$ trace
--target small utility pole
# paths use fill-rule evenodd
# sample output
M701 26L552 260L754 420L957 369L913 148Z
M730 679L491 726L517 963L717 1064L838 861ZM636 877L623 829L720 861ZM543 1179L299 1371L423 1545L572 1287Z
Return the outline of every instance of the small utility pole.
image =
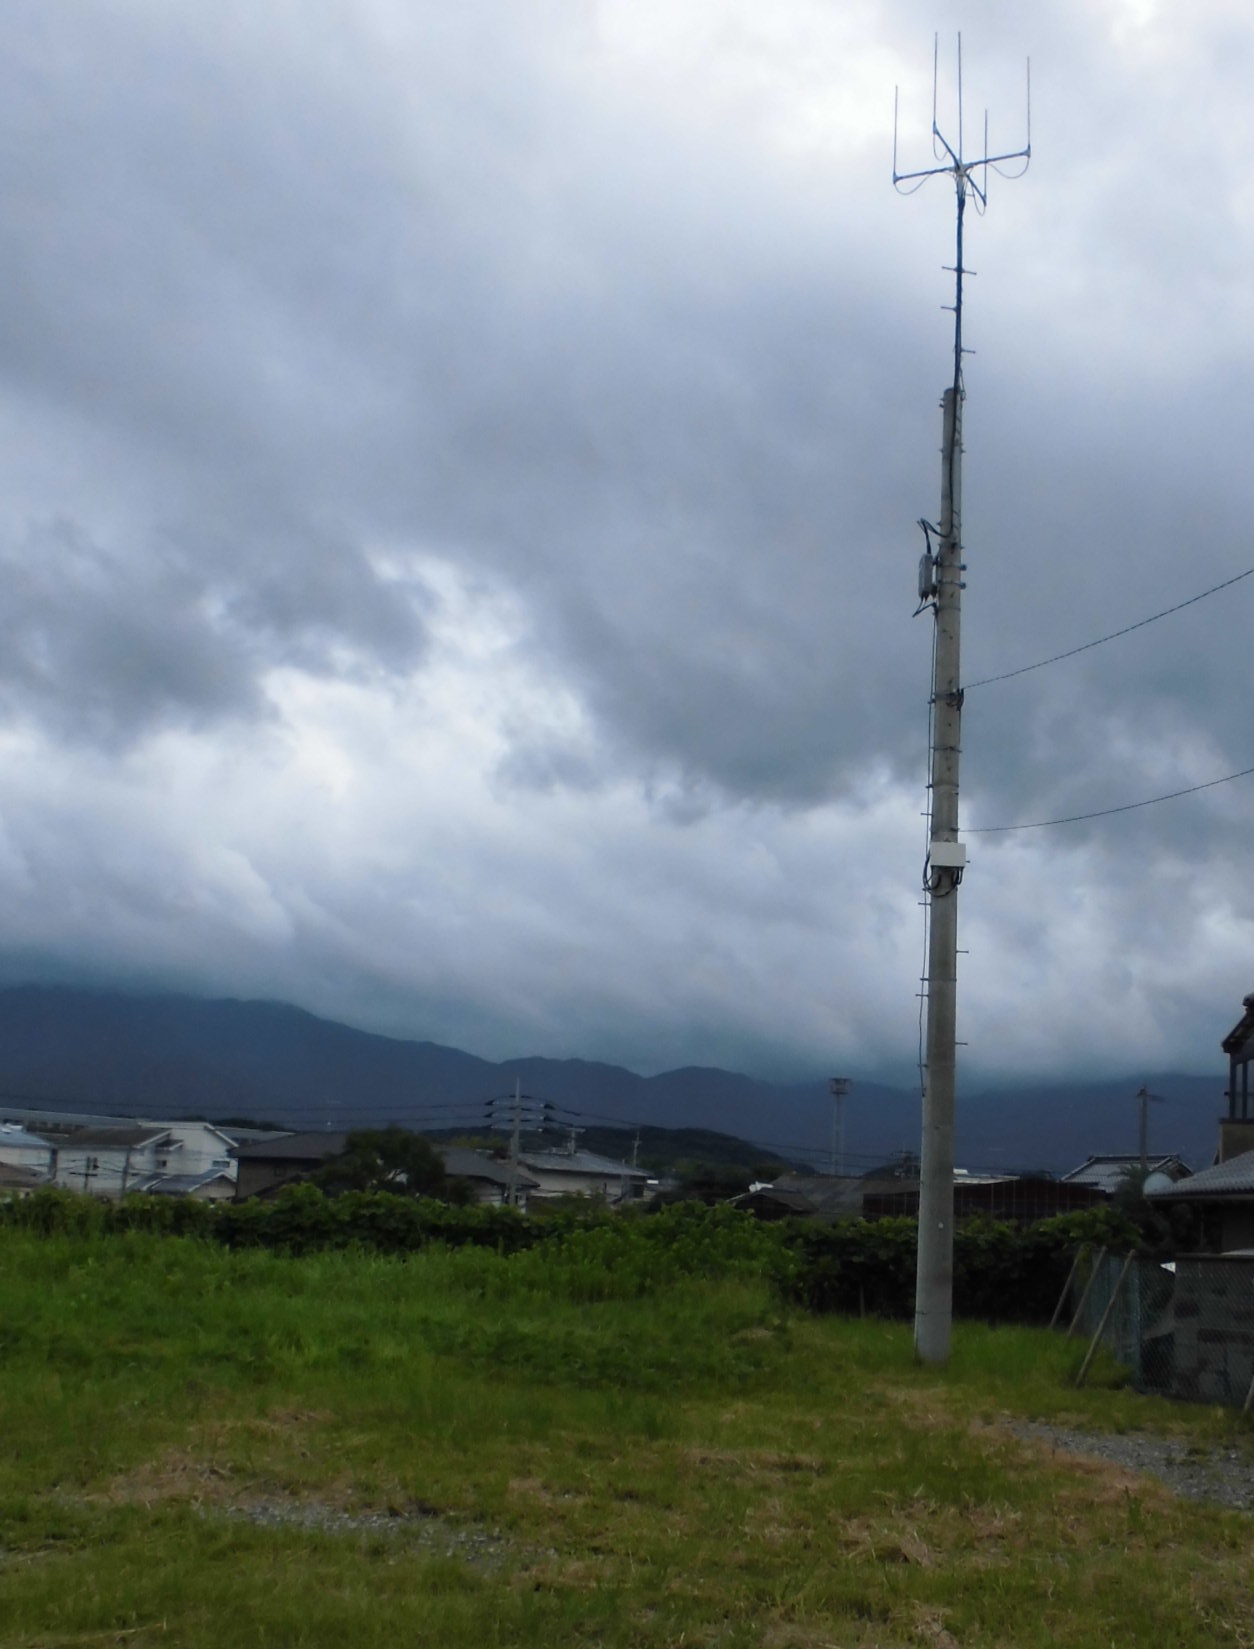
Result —
M1154 1101L1161 1101L1162 1096L1158 1096L1149 1092L1147 1085L1143 1084L1137 1093L1136 1097L1139 1103L1139 1152L1142 1181L1147 1177L1149 1169L1148 1136L1149 1102Z
M516 1078L516 1084L513 1107L513 1117L509 1161L508 1203L511 1207L517 1206L518 1200L519 1161L521 1126L521 1091L520 1078Z
M940 131L936 115L938 43L934 52L933 151L938 165L914 173L898 173L895 111L893 184L919 186L932 176L951 176L956 190L956 237L953 374L942 400L941 517L937 525L922 521L926 547L919 569L919 611L931 606L935 623L929 775L929 849L924 875L924 899L930 919L926 981L927 1021L923 1092L915 1330L916 1353L923 1362L938 1364L949 1360L952 1322L953 1187L956 1072L956 990L959 887L967 859L959 839L959 773L963 696L960 671L960 629L962 578L962 411L964 392L962 365L963 246L964 215L968 198L982 211L987 201L987 168L1011 160L1030 161L1030 71L1027 144L1012 154L989 155L987 113L981 158L967 161L963 153L961 35L958 42L958 126L956 150Z
M1148 1109L1150 1096L1146 1085L1142 1085L1138 1092L1139 1108L1139 1150L1141 1174L1143 1179L1148 1175Z

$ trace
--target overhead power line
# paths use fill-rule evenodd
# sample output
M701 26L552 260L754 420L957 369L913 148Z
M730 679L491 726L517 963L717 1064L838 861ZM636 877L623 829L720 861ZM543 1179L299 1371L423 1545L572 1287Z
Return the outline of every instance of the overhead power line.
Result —
M1008 680L1075 656L1138 630L1201 601L1253 575L1254 566L1187 599L1140 620L1081 645L1006 672L964 684L964 691ZM1050 823L1071 821L1044 821Z
M1128 804L1075 815L1024 823L986 827L967 827L967 834L988 834L1037 829L1106 817L1145 808L1222 785L1254 774L1254 766L1219 778Z

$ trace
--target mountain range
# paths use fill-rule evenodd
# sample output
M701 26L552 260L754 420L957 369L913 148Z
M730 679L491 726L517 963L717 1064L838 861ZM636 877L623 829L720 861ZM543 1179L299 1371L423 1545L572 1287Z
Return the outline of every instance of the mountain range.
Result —
M119 993L32 985L0 990L0 1094L11 1104L128 1115L246 1119L292 1128L378 1126L393 1122L431 1131L474 1127L489 1103L520 1090L534 1102L549 1101L562 1125L602 1123L708 1129L750 1140L784 1159L827 1167L832 1151L833 1113L825 1079L778 1085L714 1068L684 1068L646 1077L614 1065L533 1056L495 1063L455 1048L368 1033L281 1003ZM1225 1076L1218 1051L1213 1075L1135 1073L1123 1080L1006 1086L958 1094L957 1158L968 1168L1068 1170L1093 1153L1136 1152L1139 1126L1137 1091L1144 1083L1159 1100L1149 1110L1151 1152L1177 1152L1196 1168L1213 1160ZM919 1146L919 1095L857 1078L844 1105L844 1166L854 1173Z

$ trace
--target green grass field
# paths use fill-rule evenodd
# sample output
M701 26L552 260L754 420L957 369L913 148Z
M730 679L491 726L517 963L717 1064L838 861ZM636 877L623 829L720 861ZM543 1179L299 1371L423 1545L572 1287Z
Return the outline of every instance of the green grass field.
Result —
M1079 1351L1042 1331L959 1326L952 1365L941 1373L915 1367L906 1325L807 1317L785 1309L749 1265L656 1268L646 1287L605 1248L554 1255L428 1250L404 1260L337 1252L296 1258L147 1235L41 1238L0 1230L0 1646L244 1646L751 1645L796 1649L824 1646L1244 1645L1254 1642L1249 1517L1181 1501L1118 1468L1046 1454L1005 1429L1008 1416L1249 1444L1239 1416L1142 1399L1112 1383L1075 1393L1066 1383Z

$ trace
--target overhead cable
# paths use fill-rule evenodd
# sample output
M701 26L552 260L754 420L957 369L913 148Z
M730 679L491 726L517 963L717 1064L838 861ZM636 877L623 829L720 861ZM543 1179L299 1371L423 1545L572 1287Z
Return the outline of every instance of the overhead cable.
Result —
M1216 585L1170 607L1094 640L1027 665L1003 673L964 684L964 691L1008 680L1066 659L1133 632L1205 599L1254 574L1254 566Z
M1095 819L1145 808L1222 785L1254 774L1254 766L1219 778L1132 803L1075 815L1024 823L987 827L967 827L967 834L991 834L1043 828Z

